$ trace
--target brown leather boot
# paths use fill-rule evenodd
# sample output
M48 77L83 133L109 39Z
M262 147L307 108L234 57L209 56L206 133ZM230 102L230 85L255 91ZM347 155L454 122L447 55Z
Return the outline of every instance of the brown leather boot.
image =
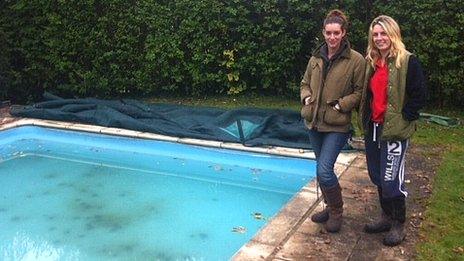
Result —
M315 223L323 223L328 221L329 217L329 211L327 207L323 209L323 210L316 213L311 216L311 221Z
M311 218L312 222L317 223L322 223L326 222L329 218L329 211L327 207L326 206L323 210L316 213L311 216ZM325 204L327 204L326 198L322 189L321 187L321 189L322 197Z
M329 217L327 221L324 226L327 232L334 233L339 231L341 227L343 219L342 215L343 211L343 203L340 184L336 184L335 186L329 188L325 188L321 187L322 190L324 190L324 195L326 195L328 214L329 212Z

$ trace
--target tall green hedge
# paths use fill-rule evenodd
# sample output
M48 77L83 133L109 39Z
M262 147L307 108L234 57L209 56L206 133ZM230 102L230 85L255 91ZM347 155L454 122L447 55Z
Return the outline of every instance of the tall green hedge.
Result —
M354 48L363 53L365 48L367 27L372 18L381 13L392 15L400 21L407 47L421 59L429 79L431 101L439 103L458 103L463 101L463 60L464 46L462 41L464 21L462 9L457 0L452 1L424 0L417 3L413 1L353 1L263 0L259 1L237 0L224 1L216 0L141 0L4 0L0 4L0 70L1 98L22 101L34 99L46 90L65 96L122 97L163 94L195 95L260 93L295 96L310 53L322 41L321 24L327 10L336 7L344 9L351 19L350 39Z

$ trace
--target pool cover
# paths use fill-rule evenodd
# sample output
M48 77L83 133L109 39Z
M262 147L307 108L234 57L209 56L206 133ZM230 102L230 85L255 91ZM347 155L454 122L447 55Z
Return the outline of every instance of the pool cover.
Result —
M311 149L306 128L299 112L288 110L244 108L230 110L210 107L199 107L165 104L147 104L133 99L109 100L103 100L94 98L74 99L65 99L46 93L44 97L45 101L28 106L13 107L11 111L12 116L74 122L110 127L114 127L178 137L191 138L241 143L246 146L278 146L296 148Z

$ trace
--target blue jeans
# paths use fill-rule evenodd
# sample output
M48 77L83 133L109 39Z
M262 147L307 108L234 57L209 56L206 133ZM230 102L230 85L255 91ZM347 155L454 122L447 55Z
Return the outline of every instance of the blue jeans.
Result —
M317 166L317 177L320 185L327 188L332 187L339 183L336 175L334 171L334 165L340 152L347 142L351 134L350 133L330 132L319 132L315 130L309 130L309 137L311 145L315 153Z

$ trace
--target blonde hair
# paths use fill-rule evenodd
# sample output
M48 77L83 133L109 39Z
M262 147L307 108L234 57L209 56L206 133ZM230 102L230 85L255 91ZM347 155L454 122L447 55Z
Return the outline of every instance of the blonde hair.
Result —
M385 31L391 41L391 45L390 50L389 57L395 57L395 67L400 68L402 60L410 53L406 49L404 44L402 41L401 32L398 23L394 19L386 15L382 15L375 18L370 25L369 29L368 40L367 55L367 59L372 67L374 67L376 62L382 57L379 51L376 47L373 38L373 29L375 25L380 25Z

